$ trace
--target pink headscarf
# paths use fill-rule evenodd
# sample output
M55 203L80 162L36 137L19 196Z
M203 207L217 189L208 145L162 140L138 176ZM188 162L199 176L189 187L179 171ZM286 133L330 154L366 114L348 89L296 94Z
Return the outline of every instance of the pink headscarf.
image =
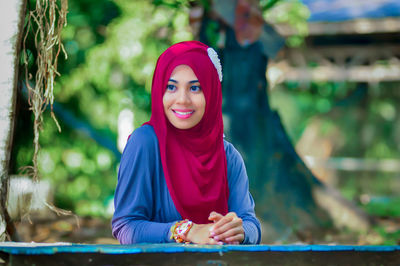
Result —
M158 138L163 169L169 192L178 211L184 219L189 219L197 223L208 223L208 217L211 211L215 211L224 215L228 212L228 197L229 193L227 179L227 165L223 142L222 99L221 85L217 71L207 53L208 46L198 41L188 41L174 44L164 52L158 59L152 83L152 113L150 121L146 123L152 125ZM190 66L200 82L206 101L205 113L201 121L192 128L184 130L175 128L165 116L162 99L172 72L178 65L186 65Z

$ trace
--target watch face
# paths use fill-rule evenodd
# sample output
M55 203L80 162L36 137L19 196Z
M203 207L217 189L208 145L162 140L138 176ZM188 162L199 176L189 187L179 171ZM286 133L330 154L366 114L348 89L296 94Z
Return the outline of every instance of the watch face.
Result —
M178 227L176 231L177 233L177 234L181 235L186 233L190 227L192 223L190 222L192 221L187 221L189 222L186 222L179 226L179 229Z

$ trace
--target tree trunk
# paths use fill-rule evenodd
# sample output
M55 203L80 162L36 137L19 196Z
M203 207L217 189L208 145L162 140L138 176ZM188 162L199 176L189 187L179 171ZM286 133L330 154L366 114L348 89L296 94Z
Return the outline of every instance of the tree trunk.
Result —
M6 240L6 232L8 216L6 206L9 171L9 163L11 151L11 146L14 126L16 93L18 80L18 68L21 43L23 32L24 20L26 8L26 1L22 0L9 0L0 2L0 24L2 28L0 36L0 127L0 241Z

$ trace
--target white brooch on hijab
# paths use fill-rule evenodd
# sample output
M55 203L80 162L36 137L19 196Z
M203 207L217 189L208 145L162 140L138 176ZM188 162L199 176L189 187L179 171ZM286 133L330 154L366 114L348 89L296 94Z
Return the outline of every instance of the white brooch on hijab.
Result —
M209 47L207 50L208 55L209 57L216 69L219 77L220 82L222 82L223 75L222 74L222 67L220 61L219 57L218 59L218 54L216 52L213 48Z

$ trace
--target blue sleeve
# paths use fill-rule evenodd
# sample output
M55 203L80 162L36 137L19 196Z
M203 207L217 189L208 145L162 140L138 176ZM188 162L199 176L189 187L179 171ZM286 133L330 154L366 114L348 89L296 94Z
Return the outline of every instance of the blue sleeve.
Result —
M137 128L129 139L122 155L118 175L118 181L115 193L114 200L115 210L112 221L112 230L113 236L119 240L121 244L144 243L155 243L170 242L169 235L169 230L174 222L166 223L156 222L152 221L154 216L154 203L155 199L153 178L158 170L156 164L157 141L153 134L149 134L149 130L144 127Z
M261 241L261 228L259 220L256 218L254 209L255 205L254 201L249 191L249 183L244 163L242 158L238 151L229 142L225 142L227 159L228 176L229 194L228 207L230 212L235 212L243 221L243 225L245 233L243 244L259 244Z

